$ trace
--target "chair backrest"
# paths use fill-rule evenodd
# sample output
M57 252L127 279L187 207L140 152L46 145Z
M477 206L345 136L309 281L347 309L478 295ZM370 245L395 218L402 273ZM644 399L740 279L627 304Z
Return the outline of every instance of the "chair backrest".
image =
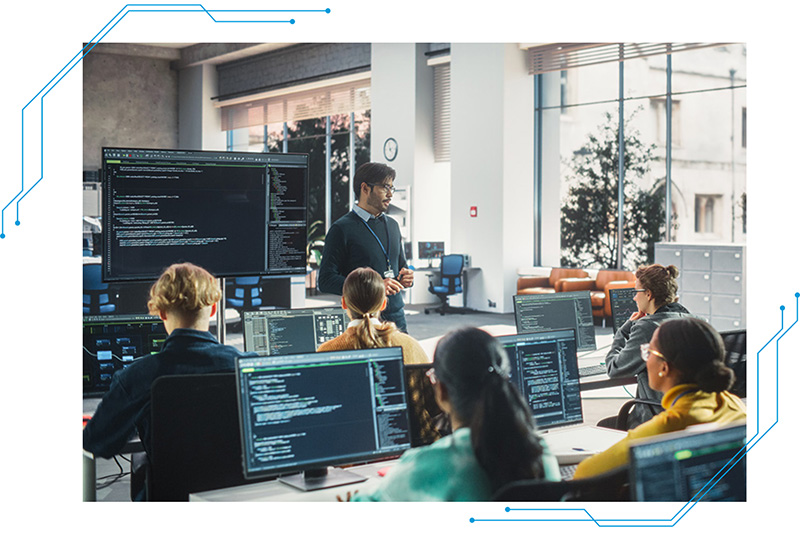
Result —
M573 480L556 482L540 480L525 480L512 482L498 490L492 497L492 501L630 501L630 487L628 467L624 466L595 477Z
M719 332L725 345L726 355L725 361L727 366L733 370L735 375L735 382L730 392L742 398L746 397L747 392L746 343L746 330L733 330L729 331Z
M442 276L453 277L461 275L464 264L464 256L459 254L450 254L442 257L440 267Z
M103 282L101 277L102 265L98 263L84 263L83 268L83 315L110 314L116 312L116 306L112 299L112 290L109 284Z
M234 373L163 376L154 381L151 391L152 440L148 486L148 499L158 501L187 501L190 493L250 483L243 476L242 459L235 377Z

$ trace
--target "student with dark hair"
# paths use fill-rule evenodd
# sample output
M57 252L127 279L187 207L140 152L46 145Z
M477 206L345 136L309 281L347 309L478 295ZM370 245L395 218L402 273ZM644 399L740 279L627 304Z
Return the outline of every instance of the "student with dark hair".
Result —
M337 220L331 227L326 235L319 275L319 291L341 295L345 277L357 267L370 267L381 275L388 303L381 315L383 320L394 322L400 331L407 332L402 291L413 285L414 272L408 268L398 223L386 215L394 192L395 170L385 164L372 162L361 165L356 171L353 181L353 188L357 202L352 211Z
M678 270L674 265L664 266L656 264L638 268L635 274L635 300L638 310L616 332L611 349L605 358L607 375L611 378L637 377L637 384L636 398L660 402L662 395L648 386L648 374L645 365L640 356L639 346L648 342L658 326L666 320L691 316L690 312L676 301L678 286L677 282ZM659 410L650 405L637 404L628 417L628 430L650 419Z
M439 342L436 349L431 376L439 406L450 416L453 432L428 446L408 450L375 488L365 493L356 493L353 499L363 501L488 501L494 492L509 482L524 479L543 479L555 481L561 479L557 462L537 433L530 409L509 379L510 366L504 349L490 334L476 328L465 328L448 333Z
M579 464L575 473L575 478L597 475L627 464L629 445L637 439L680 430L692 425L713 422L722 425L746 419L745 405L738 397L728 392L734 381L733 371L725 365L725 347L720 335L706 322L697 318L681 318L663 322L655 331L649 343L640 346L640 357L647 366L650 388L664 393L661 404L665 410L629 432L627 436L610 448L585 460Z
M320 345L318 351L328 351L395 346L400 346L403 350L403 359L406 364L428 363L429 359L418 341L398 330L394 322L380 322L379 317L387 303L383 282L379 274L370 268L362 267L354 270L347 277L343 286L342 306L346 311L351 320L346 330L340 335Z
M136 430L149 457L151 448L150 421L150 392L152 384L158 377L168 375L193 374L234 371L236 357L243 354L236 348L220 344L208 331L210 319L215 315L221 292L216 279L204 269L189 262L169 266L151 288L148 309L151 314L160 316L168 334L159 353L142 357L126 368L114 374L110 387L83 432L83 448L97 456L109 458L119 453Z

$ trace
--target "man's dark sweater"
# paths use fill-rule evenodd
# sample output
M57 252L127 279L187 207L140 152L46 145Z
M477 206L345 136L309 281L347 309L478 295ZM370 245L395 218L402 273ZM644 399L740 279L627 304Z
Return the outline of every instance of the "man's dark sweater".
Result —
M383 275L387 268L387 257L376 239L376 235L389 255L389 263L396 279L401 269L407 267L398 223L385 215L377 219L372 219L366 224L355 212L351 211L336 221L331 227L326 236L318 282L319 290L323 292L341 295L345 277L358 267L368 267ZM402 310L404 305L401 292L388 297L386 313L391 314Z

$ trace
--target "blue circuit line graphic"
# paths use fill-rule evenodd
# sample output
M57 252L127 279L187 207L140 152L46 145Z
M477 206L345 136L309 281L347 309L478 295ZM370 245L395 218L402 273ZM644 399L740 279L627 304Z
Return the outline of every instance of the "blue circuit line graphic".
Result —
M581 512L583 516L576 518L469 518L470 523L483 522L592 522L599 527L674 527L685 517L726 474L776 426L779 420L779 381L778 377L780 346L780 340L800 321L800 293L795 293L795 320L789 327L785 327L784 315L785 307L780 305L781 329L771 337L757 353L756 358L757 391L756 398L756 432L745 444L695 495L692 499L681 507L671 518L659 519L620 519L596 518L585 508L517 508L505 507L505 513L518 512ZM760 422L760 361L761 353L775 340L776 373L775 382L775 420L765 432L761 435Z
M252 19L226 20L218 17L222 14L251 14L255 16L268 13L317 13L330 14L330 8L318 9L207 9L202 4L127 4L90 40L88 44L69 61L26 105L22 108L21 145L21 186L19 191L0 211L0 239L5 239L5 211L15 202L16 220L15 225L20 226L19 204L45 177L44 161L44 99L83 59L98 44L130 13L204 13L215 23L258 24L296 24L295 18L274 20ZM26 190L25 185L25 112L37 98L39 99L40 117L40 178Z

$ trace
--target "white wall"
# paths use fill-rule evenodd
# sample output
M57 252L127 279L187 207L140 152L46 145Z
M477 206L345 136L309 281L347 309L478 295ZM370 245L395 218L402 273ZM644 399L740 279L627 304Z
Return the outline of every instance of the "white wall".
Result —
M485 311L512 312L518 267L532 265L533 249L533 220L532 216L533 188L533 77L526 75L525 55L517 46L509 44L454 44L451 49L451 114L452 126L451 149L451 215L452 251L471 255L473 266L482 269L469 277L468 307ZM470 209L477 206L477 217L470 217Z

